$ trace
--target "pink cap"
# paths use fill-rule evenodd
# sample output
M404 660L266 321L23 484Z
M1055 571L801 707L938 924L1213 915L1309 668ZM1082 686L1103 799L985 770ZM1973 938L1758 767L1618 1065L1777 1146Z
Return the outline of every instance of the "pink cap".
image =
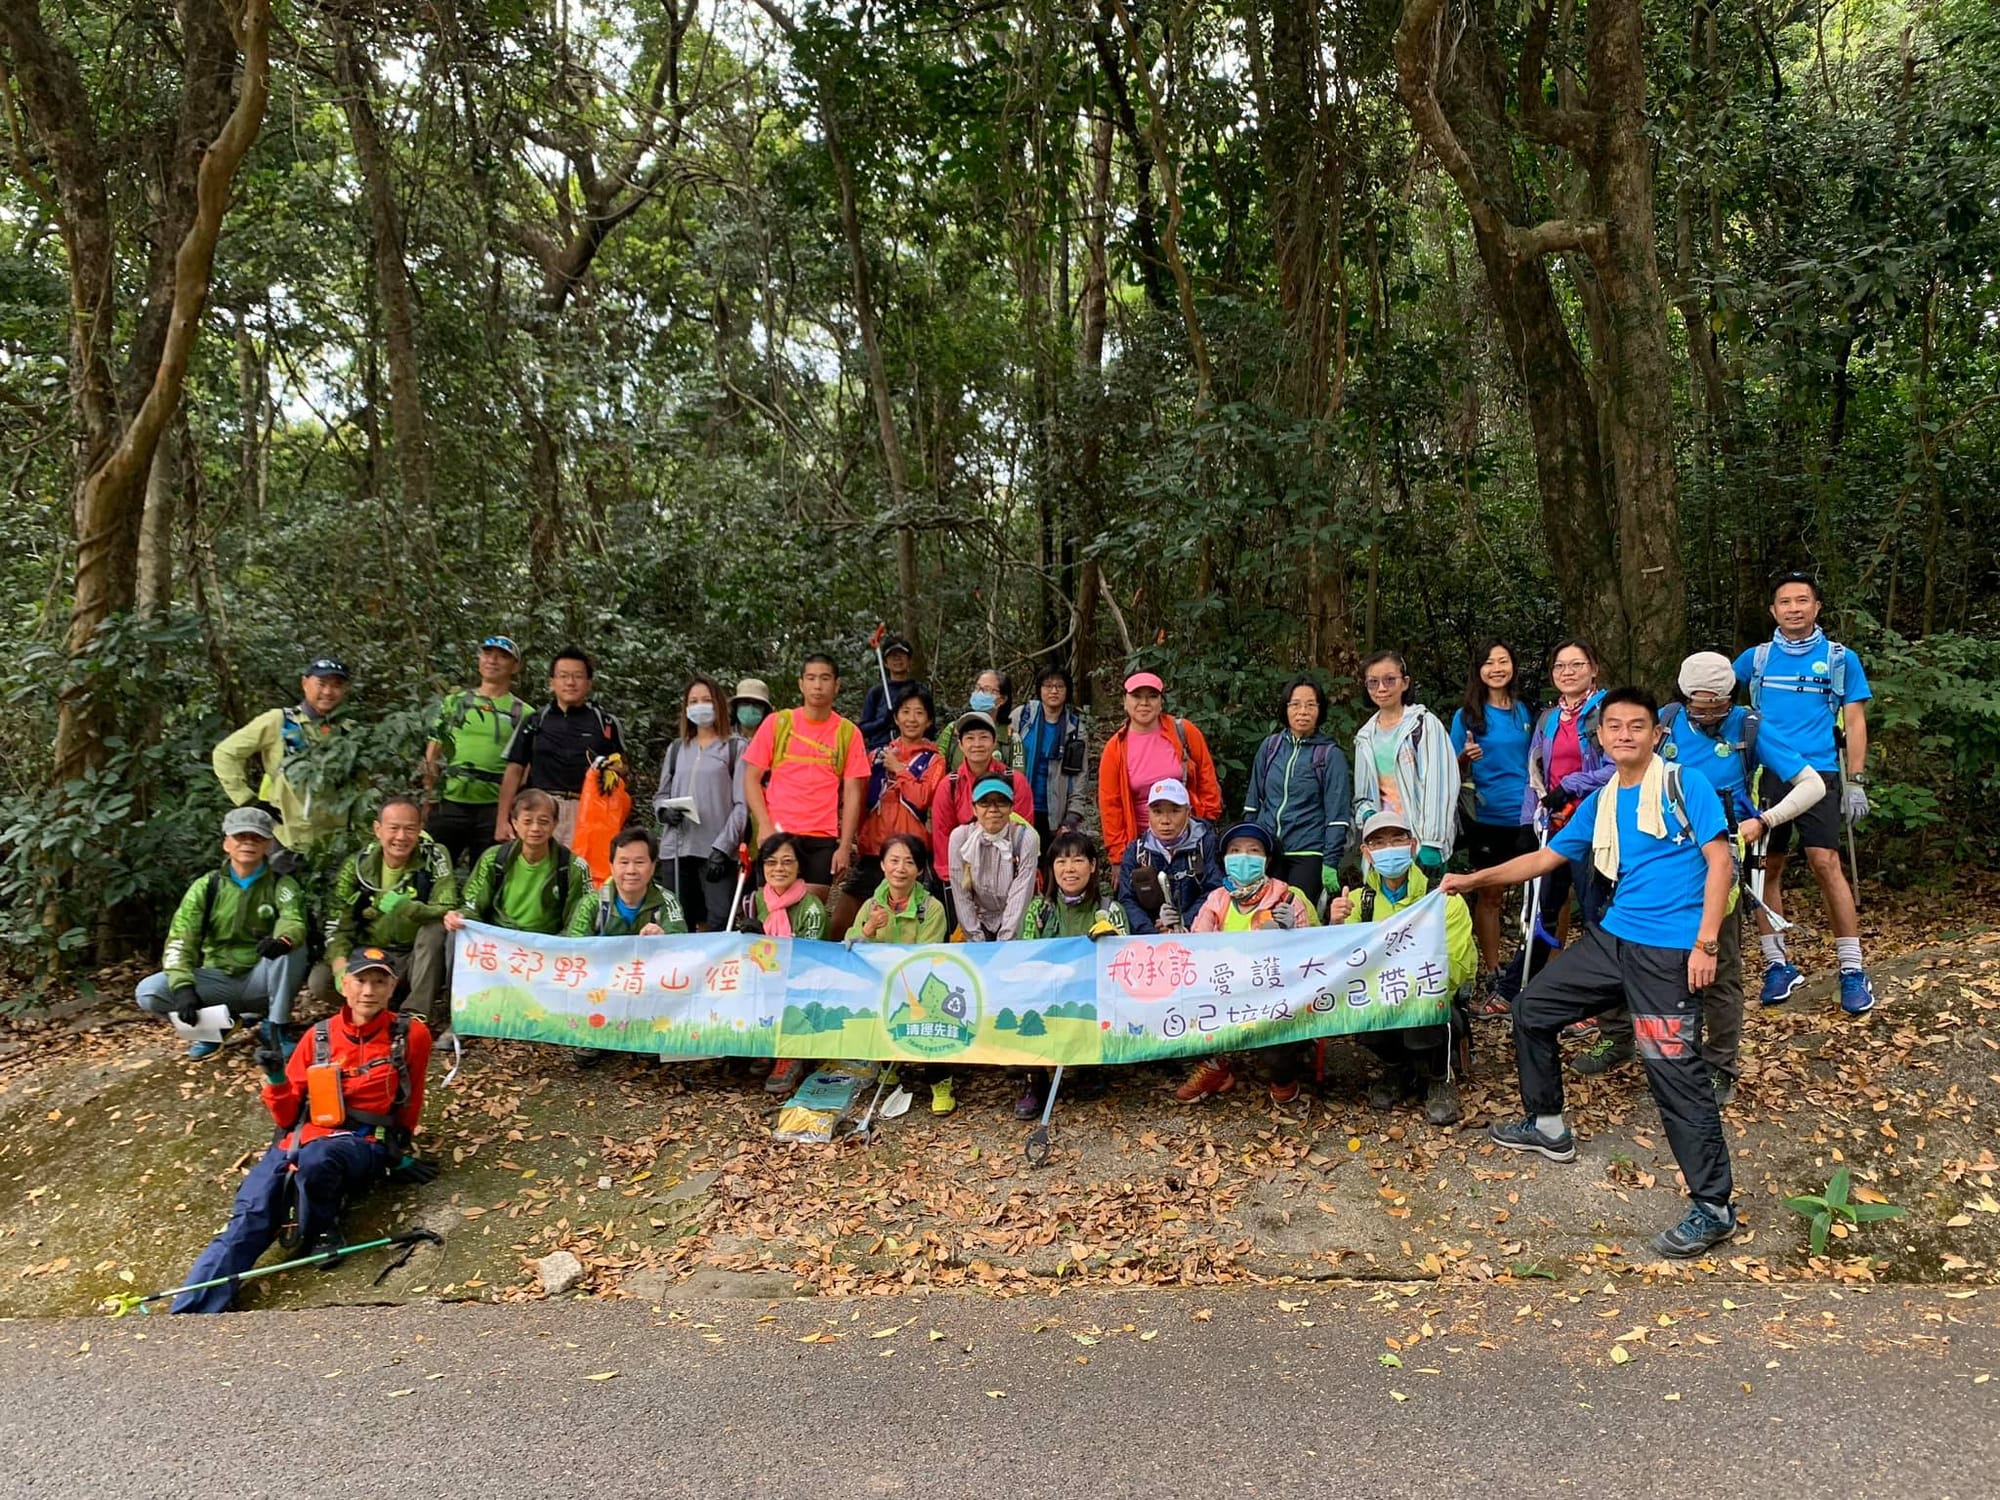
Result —
M1124 684L1124 691L1129 693L1144 689L1151 689L1164 694L1164 685L1162 679L1155 673L1148 671L1142 671L1133 674L1127 678Z

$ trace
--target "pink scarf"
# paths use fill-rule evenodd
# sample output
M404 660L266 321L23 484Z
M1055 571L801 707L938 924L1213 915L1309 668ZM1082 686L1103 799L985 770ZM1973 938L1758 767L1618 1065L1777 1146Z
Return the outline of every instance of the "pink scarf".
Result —
M775 895L767 887L762 894L767 913L761 925L765 935L773 937L792 937L794 932L788 911L809 893L809 887L802 879L794 882L784 893Z

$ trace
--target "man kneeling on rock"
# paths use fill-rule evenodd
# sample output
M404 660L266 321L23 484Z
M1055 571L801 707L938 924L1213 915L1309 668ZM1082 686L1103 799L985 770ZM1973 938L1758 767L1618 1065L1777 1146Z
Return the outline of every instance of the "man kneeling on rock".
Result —
M392 957L380 948L362 947L350 954L343 976L344 1007L312 1027L287 1058L277 1048L265 1047L256 1054L267 1075L261 1098L280 1127L277 1137L237 1192L229 1222L198 1258L187 1278L188 1285L240 1275L251 1269L296 1214L297 1243L304 1254L337 1244L337 1216L343 1204L384 1179L422 1183L436 1177L436 1167L411 1155L411 1140L421 1114L432 1036L421 1018L388 1012L398 979ZM177 1298L172 1312L222 1312L229 1308L238 1288L228 1281Z

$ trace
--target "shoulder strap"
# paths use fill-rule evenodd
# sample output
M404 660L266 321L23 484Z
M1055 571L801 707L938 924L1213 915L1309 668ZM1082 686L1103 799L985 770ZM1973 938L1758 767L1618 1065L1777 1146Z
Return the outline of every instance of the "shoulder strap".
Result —
M1845 672L1847 652L1843 644L1829 642L1829 675L1835 712L1839 713L1845 699Z
M500 846L495 859L492 878L486 898L480 909L480 919L488 922L497 905L504 887L506 876L519 847L519 840L508 840Z
M855 724L841 716L835 739L834 755L835 763L833 770L837 778L844 776L844 770L857 730Z
M1163 722L1169 729L1173 736L1182 767L1182 780L1184 787L1191 779L1191 763L1184 731L1187 721L1168 715L1163 717Z
M1277 758L1280 736L1277 732L1267 737L1260 751L1255 775L1252 784L1252 796L1258 795L1261 785Z
M205 883L202 905L201 927L198 934L197 955L205 941L212 922L214 909L222 879L222 872L219 868L210 871Z
M593 929L593 936L604 936L610 920L613 902L613 887L608 882L603 891L599 893L598 910Z
M557 860L556 877L556 908L558 913L566 912L571 879L571 873L574 856L570 850L556 841L551 841L552 856Z
M1675 725L1682 715L1684 706L1678 702L1670 702L1660 709L1659 719L1661 728L1671 733Z
M1682 833L1692 840L1693 834L1691 820L1688 814L1680 766L1676 763L1667 763L1665 770L1665 781L1666 799Z
M1315 780L1323 782L1333 746L1329 743L1322 743L1314 746L1312 763Z
M1765 640L1756 647L1753 653L1752 670L1749 685L1750 699L1752 707L1761 710L1761 691L1772 647L1771 640Z
M770 769L774 772L785 760L793 728L793 711L789 709L778 710L772 717L773 729L772 751Z
M1742 723L1741 755L1745 758L1745 777L1756 775L1756 753L1761 724L1761 714L1755 709L1746 709Z
M313 1049L313 1062L315 1066L325 1066L331 1063L330 1024L329 1019L322 1019L312 1027Z
M1377 897L1376 888L1363 881L1360 909L1361 922L1366 923L1373 921Z

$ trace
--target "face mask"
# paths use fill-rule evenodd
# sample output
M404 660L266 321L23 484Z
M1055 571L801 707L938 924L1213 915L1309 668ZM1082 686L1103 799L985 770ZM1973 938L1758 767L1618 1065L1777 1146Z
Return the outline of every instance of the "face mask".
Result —
M738 706L736 710L736 719L739 726L746 730L755 730L761 723L765 716L765 712L761 706L746 703Z
M1238 853L1225 856L1224 863L1226 881L1232 891L1241 891L1255 886L1264 879L1267 867L1267 857L1261 854Z
M715 709L712 703L703 702L687 705L686 715L689 722L699 728L710 727L715 721Z
M996 694L981 690L976 690L969 696L968 705L973 712L990 713L997 707L998 698Z
M1368 852L1368 857L1377 874L1385 881L1396 882L1406 876L1413 862L1413 853L1408 847L1392 847Z

